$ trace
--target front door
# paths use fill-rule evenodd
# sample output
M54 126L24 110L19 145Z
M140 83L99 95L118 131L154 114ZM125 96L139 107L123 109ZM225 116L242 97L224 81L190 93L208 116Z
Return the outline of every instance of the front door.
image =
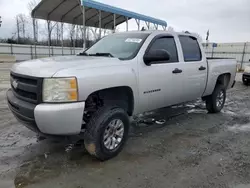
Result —
M154 38L149 46L148 52L150 50L163 49L167 50L170 54L170 60L158 62L150 65L150 66L144 65L143 58L139 64L140 68L139 69L139 86L140 106L141 111L147 111L167 106L175 104L179 99L180 95L183 95L179 91L184 87L183 82L182 72L178 72L179 66L178 54L174 37L170 36L163 36L161 35Z

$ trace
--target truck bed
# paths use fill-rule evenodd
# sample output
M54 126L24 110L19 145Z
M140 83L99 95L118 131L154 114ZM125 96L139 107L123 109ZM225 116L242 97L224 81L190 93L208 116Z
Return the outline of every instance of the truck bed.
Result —
M229 89L233 84L235 79L236 73L236 67L237 63L235 59L231 58L207 58L208 67L208 73L207 84L206 89L203 96L205 96L210 95L213 91L217 81L218 76L224 74L229 74L230 76L230 80L228 86Z

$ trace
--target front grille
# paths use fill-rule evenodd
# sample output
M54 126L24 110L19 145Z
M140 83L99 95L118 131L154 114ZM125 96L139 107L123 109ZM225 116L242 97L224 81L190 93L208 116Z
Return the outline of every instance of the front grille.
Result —
M243 77L244 78L246 79L250 79L250 75L244 74Z
M15 96L20 99L22 100L36 104L40 103L41 101L42 82L42 78L32 77L24 75L22 75L11 72L10 77L11 84L12 90Z

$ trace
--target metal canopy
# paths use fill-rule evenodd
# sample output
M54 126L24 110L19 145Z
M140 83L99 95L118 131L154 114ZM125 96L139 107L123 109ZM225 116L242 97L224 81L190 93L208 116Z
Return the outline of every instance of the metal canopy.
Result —
M134 18L134 19L144 21L149 23L153 23L155 25L160 25L166 28L167 24L166 21L161 20L129 11L94 1L90 0L82 0L82 2L79 0L42 0L35 8L32 12L32 17L34 18L72 24L89 26L90 27L100 27L104 29L114 29L114 27L122 23L127 22L127 20ZM85 10L85 16L81 13ZM84 22L84 16L85 18L85 25ZM113 21L115 17L115 22ZM81 7L84 6L84 9Z

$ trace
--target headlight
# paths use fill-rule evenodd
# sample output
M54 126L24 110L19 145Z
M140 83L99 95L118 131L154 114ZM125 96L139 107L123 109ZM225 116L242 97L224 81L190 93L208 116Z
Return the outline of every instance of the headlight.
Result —
M49 79L44 79L43 84L43 101L46 102L73 102L78 100L78 93L77 82L76 78L47 78Z
M250 67L248 66L247 66L244 71L244 72L249 73L250 73Z

